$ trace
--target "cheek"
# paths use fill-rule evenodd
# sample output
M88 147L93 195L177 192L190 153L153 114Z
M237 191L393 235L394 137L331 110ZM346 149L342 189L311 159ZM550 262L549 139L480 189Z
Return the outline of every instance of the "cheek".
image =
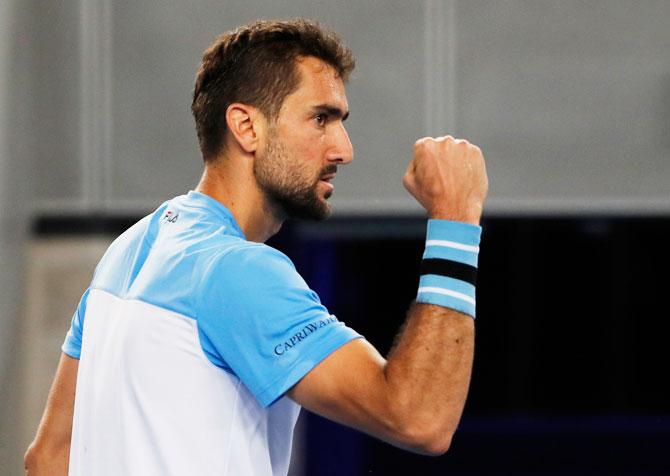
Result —
M305 174L310 175L318 174L322 168L322 159L323 155L317 139L309 143L294 144L287 148L287 159L291 162L289 166L291 169L300 170Z
M320 171L316 161L310 159L310 155L311 151L306 147L295 148L288 144L284 144L282 152L272 157L273 161L271 168L270 175L274 176L274 180L279 180L287 185L302 187L317 180L319 175Z
M318 130L312 130L303 125L299 126L297 125L293 128L287 127L283 127L280 132L281 136L285 138L282 142L285 154L283 158L285 162L284 165L285 170L290 170L292 175L296 175L306 179L311 179L319 176L323 166L324 151L326 146L325 134Z

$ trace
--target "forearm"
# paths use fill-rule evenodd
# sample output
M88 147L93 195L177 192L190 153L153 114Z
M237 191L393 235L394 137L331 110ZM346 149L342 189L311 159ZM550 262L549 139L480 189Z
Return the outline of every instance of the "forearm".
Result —
M28 476L66 476L68 472L69 458L72 431L73 413L78 365L78 361L62 353L60 362L48 397L46 407L35 438L26 452L24 459L25 468Z
M429 220L417 300L408 313L406 324L384 368L385 381L390 395L391 413L411 435L419 434L418 439L427 445L432 454L446 451L460 419L467 395L471 375L474 347L474 319L476 311L475 285L481 228L479 223L488 185L481 150L465 141L447 137L436 139L421 139L415 145L415 156L404 177L404 184L423 206L433 220Z
M462 413L469 385L474 351L474 319L476 312L476 271L481 229L478 225L488 185L483 155L479 147L446 135L438 139L424 138L415 143L414 156L403 179L404 185L434 220L429 222L416 304L412 306L396 345L386 361L368 342L361 339L344 345L312 370L289 393L298 403L323 416L359 429L397 446L421 453L438 455L447 450Z
M447 308L430 304L415 303L411 307L403 330L384 368L385 385L388 397L389 411L397 426L402 428L408 440L419 441L431 453L442 453L448 448L451 438L459 422L467 395L471 375L474 347L474 321L471 317Z

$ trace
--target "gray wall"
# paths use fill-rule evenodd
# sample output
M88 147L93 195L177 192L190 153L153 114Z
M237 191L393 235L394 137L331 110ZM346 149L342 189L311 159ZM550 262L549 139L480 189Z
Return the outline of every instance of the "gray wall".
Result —
M37 96L47 109L40 120L47 132L39 146L42 155L50 156L50 165L36 172L39 211L101 208L117 211L144 211L196 184L201 165L189 110L193 76L202 51L218 33L254 18L304 15L320 19L340 32L357 55L359 65L348 89L352 115L348 126L356 149L356 159L338 178L335 208L338 213L391 213L419 211L399 184L414 140L422 135L448 133L464 136L481 145L487 156L491 178L490 213L614 211L670 211L670 3L664 0L539 1L387 0L383 1L243 0L156 3L102 0L58 3L34 0L41 8L33 13L39 34Z
M6 469L19 450L13 430L17 422L16 395L13 385L19 347L16 338L22 301L24 277L23 269L32 187L35 176L29 177L29 170L34 160L35 152L31 128L33 109L31 90L33 85L31 42L25 11L17 1L0 1L0 474L12 474Z
M579 211L670 211L670 2L646 0L634 2L622 1L495 1L458 2L457 17L459 21L456 70L458 94L456 103L458 131L481 145L488 155L495 208L511 212L520 209Z

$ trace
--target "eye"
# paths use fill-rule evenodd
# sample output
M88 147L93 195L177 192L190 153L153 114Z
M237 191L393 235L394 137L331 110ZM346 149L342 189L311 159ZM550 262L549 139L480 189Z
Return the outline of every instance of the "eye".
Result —
M319 126L324 126L326 123L328 118L326 114L320 113L321 114L317 114L314 118L316 122Z

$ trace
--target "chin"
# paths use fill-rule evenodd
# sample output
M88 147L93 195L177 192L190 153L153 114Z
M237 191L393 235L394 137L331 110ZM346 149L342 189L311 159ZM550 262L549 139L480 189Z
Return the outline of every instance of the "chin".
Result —
M327 219L331 216L331 212L332 212L330 204L324 203L323 207L319 208L319 210L312 210L308 215L303 217L303 219L311 221L323 221Z
M302 203L298 204L294 203L284 203L282 207L287 218L296 220L307 221L322 221L328 218L331 213L331 205L324 201L314 202L307 204Z
M312 221L322 221L330 217L331 213L331 206L327 199L333 194L329 191L322 195L314 188L297 193L288 194L284 193L274 195L273 200L283 211L286 218L295 220Z
M324 220L329 219L332 213L332 208L330 204L326 204L326 207L322 217L320 220Z

